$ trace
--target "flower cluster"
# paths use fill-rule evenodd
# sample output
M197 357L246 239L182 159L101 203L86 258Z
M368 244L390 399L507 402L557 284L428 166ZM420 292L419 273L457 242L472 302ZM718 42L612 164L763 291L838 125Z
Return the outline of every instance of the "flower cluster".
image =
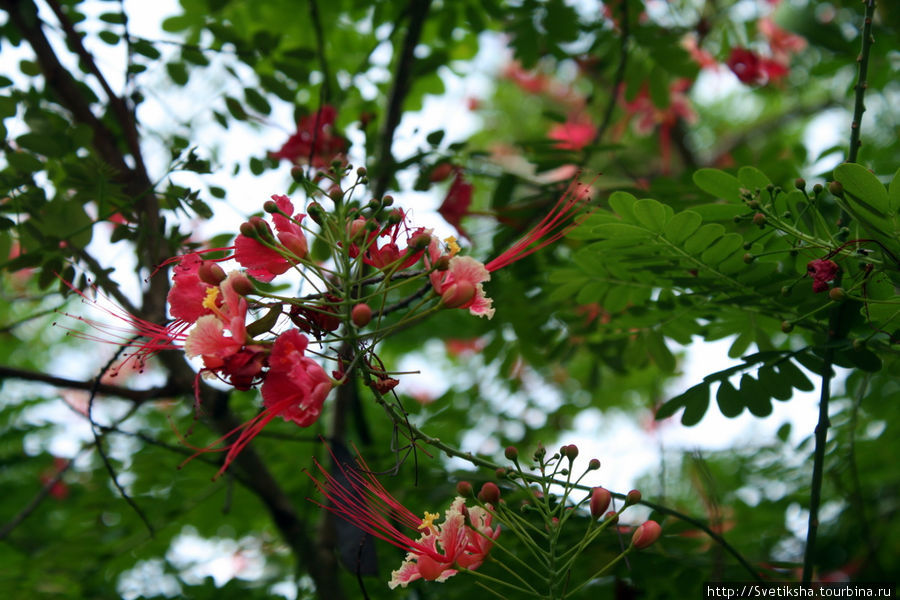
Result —
M435 524L438 514L425 512L424 518L419 518L389 493L372 473L362 457L358 456L356 468L342 464L335 459L335 465L343 477L336 478L316 461L316 465L324 481L310 475L318 489L330 502L323 507L369 534L388 542L406 551L406 556L399 569L393 571L389 584L390 588L403 587L418 579L442 582L454 575L461 569L473 571L481 565L500 533L500 527L492 527L491 505L468 507L464 498L456 497L446 511L442 522Z
M114 310L113 314L127 325L127 332L116 331L117 343L137 348L130 358L141 362L159 351L178 349L199 365L195 389L199 407L201 378L215 379L238 390L261 389L261 412L207 448L195 448L196 452L226 451L223 471L247 445L275 416L305 428L317 422L332 386L343 384L358 367L363 369L374 390L383 395L398 384L374 353L374 345L396 327L431 310L463 308L475 315L491 318L495 312L483 286L494 271L523 258L567 234L584 203L587 187L576 181L536 226L499 257L485 264L462 253L454 238L442 242L429 230L411 225L408 213L394 205L389 196L363 204L351 200L355 188L366 183L365 169L357 169L357 182L345 190L340 187L352 167L333 164L318 180L331 179L331 188L321 194L335 204L330 212L314 201L303 214L286 195L274 195L262 205L265 213L243 222L232 246L191 252L170 259L162 266L172 266L172 283L167 299L172 321L163 327ZM272 293L280 276L291 276L312 293L283 296ZM310 246L314 238L331 253L325 261L310 259ZM455 192L465 205L471 197L458 171ZM330 378L321 363L323 359L337 362ZM324 108L319 123L331 123L331 114ZM227 273L223 265L227 262L241 267ZM435 539L442 546L441 529L434 529ZM327 141L328 130L317 132ZM318 345L313 358L310 345ZM391 308L389 298L398 300Z

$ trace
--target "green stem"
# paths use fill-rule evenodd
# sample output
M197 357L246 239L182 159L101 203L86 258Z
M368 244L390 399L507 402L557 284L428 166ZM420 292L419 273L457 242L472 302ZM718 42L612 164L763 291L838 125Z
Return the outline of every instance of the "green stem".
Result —
M600 576L605 572L614 566L632 552L634 547L630 546L614 559L596 572L575 588L565 594L564 599L574 594L587 584Z

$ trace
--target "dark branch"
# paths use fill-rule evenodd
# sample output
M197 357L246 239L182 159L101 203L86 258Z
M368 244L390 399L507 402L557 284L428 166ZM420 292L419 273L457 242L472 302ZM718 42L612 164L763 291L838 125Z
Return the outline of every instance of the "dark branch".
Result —
M400 122L403 104L411 86L412 67L415 60L414 51L419 42L425 20L431 4L431 0L410 0L409 9L409 23L398 61L383 126L379 136L379 144L376 150L375 166L377 167L377 178L373 185L374 198L381 198L385 193L392 179L395 166L392 148L395 131Z
M9 379L16 379L46 383L61 388L91 391L95 389L95 383L91 381L85 381L55 376L33 371L0 365L0 380ZM168 398L185 392L171 385L167 385L143 390L138 390L107 384L98 384L95 391L100 394L119 397L139 403L160 398Z

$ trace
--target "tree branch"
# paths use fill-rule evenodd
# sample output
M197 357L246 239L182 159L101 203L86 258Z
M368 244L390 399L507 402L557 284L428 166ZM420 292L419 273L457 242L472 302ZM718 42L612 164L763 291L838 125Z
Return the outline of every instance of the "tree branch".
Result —
M414 51L420 40L422 31L432 0L410 0L409 9L409 24L399 58L387 109L382 129L379 135L379 144L376 149L375 160L377 175L373 188L375 198L381 198L387 190L393 175L395 164L392 148L395 131L401 120L403 104L411 86L412 66L415 60Z
M0 381L7 379L16 379L46 383L61 388L74 389L88 391L92 391L95 386L94 381L85 381L49 375L44 373L0 365ZM119 397L133 401L138 404L151 400L162 398L169 398L183 391L169 384L144 390L137 390L109 384L98 384L95 391L100 394Z

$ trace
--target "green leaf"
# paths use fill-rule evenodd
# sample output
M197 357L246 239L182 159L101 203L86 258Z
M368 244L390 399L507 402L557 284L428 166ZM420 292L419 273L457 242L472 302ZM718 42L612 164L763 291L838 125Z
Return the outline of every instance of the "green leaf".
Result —
M635 222L636 220L633 207L636 201L634 196L626 192L616 191L609 197L609 204L613 211L620 216L625 221Z
M248 116L240 102L236 99L230 96L225 96L225 101L227 109L234 119L242 121L247 120Z
M792 387L802 391L812 391L816 388L799 367L797 367L791 360L787 359L776 364L779 374L783 377L790 383Z
M701 383L690 388L686 391L663 404L658 410L655 417L658 420L670 417L681 408L685 408L681 421L685 426L693 426L700 422L708 407L709 403L709 395L710 391L708 383Z
M141 38L135 38L132 42L132 49L137 53L153 60L158 60L161 56L160 51L148 40Z
M114 46L118 44L120 40L120 36L112 31L105 30L98 33L98 37L104 42L110 45Z
M675 357L666 345L664 335L659 331L649 331L646 337L646 343L648 352L656 365L664 372L669 373L674 372L676 367L676 361ZM606 308L612 311L607 304Z
M676 214L668 221L663 229L663 233L665 237L674 243L679 245L694 233L700 226L702 222L702 217L694 211L687 210Z
M758 370L757 375L759 381L762 386L771 397L780 400L789 400L793 394L791 383L786 375L777 371L771 366L763 366Z
M686 240L683 246L686 251L691 254L699 254L710 246L724 235L726 229L721 224L715 223L708 223L699 228L695 233Z
M744 166L739 169L738 175L738 179L744 188L751 190L759 189L763 190L772 183L769 179L763 172L756 168L751 166Z
M263 115L269 115L271 112L271 105L268 101L256 88L246 87L244 90L244 96L247 103L252 109Z
M702 253L701 260L708 264L716 264L721 263L743 246L744 240L741 235L734 233L728 233L716 241L715 243Z
M651 236L644 228L624 223L607 223L594 227L592 230L593 236L607 239L638 238L645 238Z
M741 396L729 381L726 379L721 382L717 391L716 398L719 409L723 416L730 418L734 418L738 416L743 412L744 406Z
M125 15L120 12L112 13L114 12L109 12L100 14L99 19L107 23L114 24L125 24L127 20Z
M174 62L172 63L166 63L166 69L168 74L172 81L181 86L187 85L188 79L188 73L186 65L182 62Z
M426 137L426 141L433 146L438 146L444 138L445 134L444 130L441 129L430 132Z
M764 417L769 415L772 411L771 399L759 382L747 373L741 376L740 385L740 394L744 403L753 416Z
M859 205L871 213L880 217L885 217L890 211L889 197L884 185L867 169L855 163L844 163L834 169L834 179L842 184L845 195L849 194L851 198L846 199L854 209Z
M694 173L693 178L694 183L703 190L719 198L736 203L741 203L739 189L742 187L740 181L732 175L717 169L705 168L699 170Z
M895 173L889 187L888 200L888 212L894 214L900 213L900 168Z
M652 231L657 233L662 232L664 227L671 215L672 209L653 199L642 199L635 202L633 206L633 213L638 221Z

